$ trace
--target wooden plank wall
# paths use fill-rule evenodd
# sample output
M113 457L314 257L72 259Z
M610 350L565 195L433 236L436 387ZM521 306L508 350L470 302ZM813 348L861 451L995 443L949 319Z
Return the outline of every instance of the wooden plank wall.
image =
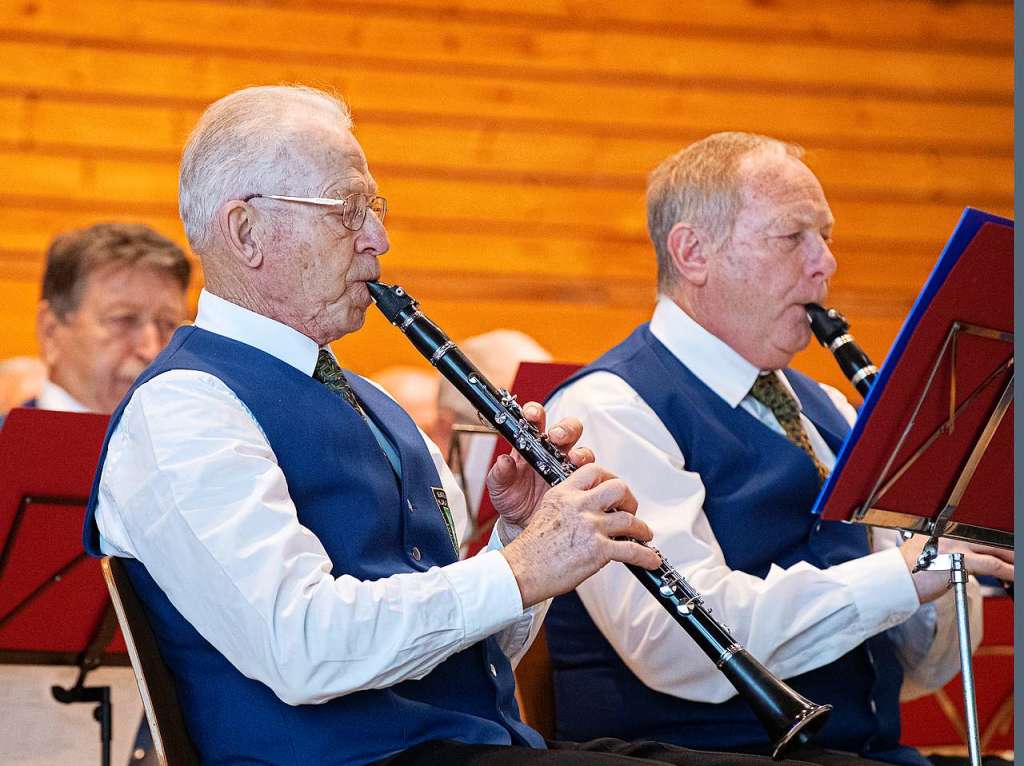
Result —
M880 361L965 204L1012 216L1013 23L1011 2L904 0L726 0L688 5L672 0L383 0L371 3L328 0L12 0L0 5L0 358L35 351L31 325L43 250L55 232L101 220L138 219L183 242L175 201L177 156L190 127L205 104L236 88L255 83L299 82L336 89L352 103L359 136L388 200L393 250L384 258L385 279L402 282L455 338L505 325L529 332L564 360L589 360L647 317L653 300L654 262L643 228L644 175L664 156L712 131L750 129L803 143L835 210L838 272L832 299L852 320L855 333L872 356ZM419 362L412 349L374 314L363 332L339 344L347 363L365 373L392 363ZM841 380L825 352L815 349L802 355L798 365L828 381Z

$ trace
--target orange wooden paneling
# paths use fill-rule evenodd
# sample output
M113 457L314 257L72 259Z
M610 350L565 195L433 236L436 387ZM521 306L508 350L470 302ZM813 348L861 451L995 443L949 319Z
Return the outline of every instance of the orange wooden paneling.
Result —
M628 4L609 0L392 0L360 6L328 0L80 0L72 12L59 0L0 5L0 303L4 314L0 356L34 352L32 316L44 248L54 233L100 220L139 219L183 243L176 211L176 164L182 143L205 104L235 88L262 82L298 81L338 89L353 105L358 133L389 202L392 251L382 261L387 278L405 283L455 338L505 325L535 334L560 359L582 361L594 356L645 318L652 304L654 265L643 222L644 175L665 155L714 130L747 128L803 143L837 216L836 251L841 263L832 291L865 348L880 361L963 206L972 203L1008 215L1013 203L1012 8L1010 2L727 0L686 9L673 0ZM363 371L419 359L401 338L372 315L364 331L338 344L350 364ZM810 348L798 363L832 383L842 383L825 352Z
M233 2L204 2L112 0L84 3L71 15L62 0L36 0L30 5L7 5L0 22L13 31L42 40L55 36L101 42L116 48L173 46L176 50L279 54L299 63L336 63L352 58L389 68L419 64L435 67L451 66L463 70L514 67L514 77L558 75L581 82L605 80L659 82L744 79L776 88L822 87L862 91L867 81L876 92L1004 101L1013 76L1003 65L1003 56L983 51L907 48L894 43L880 56L877 48L834 43L825 36L793 41L787 36L666 35L610 24L601 28L554 26L524 20L452 17L446 21L346 4L323 10L309 6L248 6Z

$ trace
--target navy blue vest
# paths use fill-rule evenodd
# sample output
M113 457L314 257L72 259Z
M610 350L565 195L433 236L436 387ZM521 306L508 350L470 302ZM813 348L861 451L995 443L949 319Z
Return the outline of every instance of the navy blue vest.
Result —
M458 557L431 489L442 484L414 423L396 403L360 377L348 372L352 386L367 412L396 446L403 466L400 485L367 424L354 409L315 380L274 357L249 346L190 326L177 331L166 349L142 375L111 418L108 440L135 388L170 369L206 371L223 381L251 411L266 435L284 473L301 523L319 537L333 563L332 575L372 580L403 572L419 572L454 562ZM473 743L512 744L543 747L543 739L519 720L510 665L492 637L447 659L422 679L406 681L386 689L356 692L319 705L288 706L263 684L243 676L179 614L148 573L143 561L124 561L152 624L163 656L175 676L187 727L205 763L364 764L430 739L453 739ZM86 551L99 556L99 532L94 520L98 473L83 529Z
M804 452L741 408L732 408L703 383L642 325L626 340L558 387L597 371L609 371L626 381L658 415L680 448L688 470L700 473L707 493L703 508L730 568L764 578L772 563L786 568L804 560L822 569L868 553L865 529L839 522L817 521L809 512L819 488L814 464ZM556 599L545 621L555 676L557 737L581 741L600 736L664 741L701 749L755 749L766 742L765 731L739 696L719 704L698 703L660 693L644 685L626 666L592 622L576 593ZM786 681L813 701L835 706L830 720L815 742L820 746L859 753L891 753L893 762L925 764L915 750L899 747L899 691L903 675L890 640L882 633L834 662ZM845 420L815 382L793 370L784 371L808 416L835 452L849 429ZM794 611L797 605L779 603L770 608Z

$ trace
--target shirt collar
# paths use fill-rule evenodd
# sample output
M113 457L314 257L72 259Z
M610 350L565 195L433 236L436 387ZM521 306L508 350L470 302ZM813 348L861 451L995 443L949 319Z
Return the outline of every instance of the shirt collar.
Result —
M84 413L90 411L86 406L77 400L63 388L48 379L44 384L43 388L36 398L36 404L39 409Z
M312 375L315 369L319 352L317 343L292 327L254 312L210 293L204 289L200 293L197 316L194 324L201 329L221 335L254 347L283 361L307 375Z
M663 295L658 299L650 324L651 333L675 356L708 387L734 408L747 396L760 371L733 349L698 323L669 298Z

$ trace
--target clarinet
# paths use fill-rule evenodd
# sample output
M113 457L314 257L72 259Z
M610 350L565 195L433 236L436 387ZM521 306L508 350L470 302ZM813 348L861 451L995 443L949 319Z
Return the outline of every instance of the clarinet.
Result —
M879 371L848 332L849 324L840 312L833 308L827 309L815 303L810 303L805 306L811 329L820 344L833 354L843 372L861 395L865 398Z
M635 565L626 565L630 570L708 656L749 704L769 735L773 758L779 759L792 747L805 744L824 724L832 705L818 705L805 698L771 673L730 635L729 631L714 618L698 593L658 552L660 563L656 570L647 570ZM568 478L576 468L566 456L526 418L514 396L493 386L441 329L419 310L418 303L399 286L368 282L367 286L377 307L433 365L525 459L553 487Z
M841 369L862 396L865 398L879 372L876 367L848 333L849 325L841 313L833 308L826 309L818 304L810 303L805 306L809 322L813 333L821 345L829 349L835 357ZM1002 586L1010 598L1014 599L1014 583L1003 581Z

